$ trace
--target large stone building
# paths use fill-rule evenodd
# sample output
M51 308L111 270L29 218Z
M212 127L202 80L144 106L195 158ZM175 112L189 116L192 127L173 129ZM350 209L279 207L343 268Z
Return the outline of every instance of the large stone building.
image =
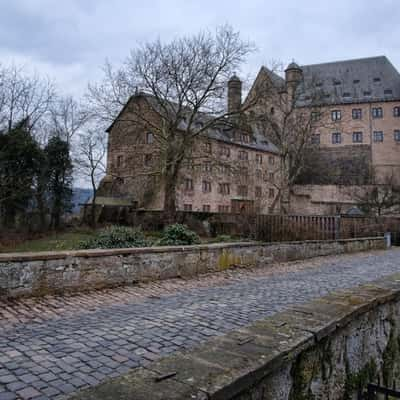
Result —
M311 139L314 151L310 152L308 167L299 179L300 185L293 187L291 211L295 213L330 213L343 212L357 204L352 195L351 185L381 184L392 178L400 180L400 74L385 56L301 66L291 63L286 70L285 80L262 66L249 97L265 79L273 79L275 86L284 88L293 85L296 89L296 105L298 109L316 107L315 117L316 123ZM269 108L265 107L260 113L269 113Z
M280 162L279 151L275 145L269 141L257 125L249 123L227 124L222 121L196 137L194 143L188 151L178 177L178 184L176 192L177 210L213 212L258 212L267 213L272 206L277 211L278 193L273 182L279 180ZM140 208L155 210L163 209L165 186L163 178L164 160L161 147L156 139L150 123L134 124L128 115L137 104L153 101L150 95L138 93L131 98L108 130L107 174L102 183L99 192L100 202L130 205ZM228 83L228 111L238 111L242 105L242 83L235 75ZM208 115L200 115L196 124L200 129L207 121ZM183 118L177 129L185 130L187 121Z

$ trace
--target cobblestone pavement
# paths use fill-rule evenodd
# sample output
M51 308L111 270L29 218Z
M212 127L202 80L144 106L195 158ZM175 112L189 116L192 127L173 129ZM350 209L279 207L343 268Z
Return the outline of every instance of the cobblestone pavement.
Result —
M302 262L290 263L251 270L234 270L187 280L174 280L119 289L67 296L50 296L40 299L29 299L0 303L0 400L21 399L58 399L87 386L95 385L106 378L118 376L137 366L145 364L163 355L192 346L212 336L221 334L282 310L290 304L305 302L334 290L354 286L400 271L400 249L393 250L332 257L323 257Z

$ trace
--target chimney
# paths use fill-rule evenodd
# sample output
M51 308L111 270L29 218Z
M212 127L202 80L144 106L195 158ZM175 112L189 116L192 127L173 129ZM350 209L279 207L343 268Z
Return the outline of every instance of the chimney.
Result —
M229 79L228 84L228 112L231 113L235 113L240 111L242 103L242 83L240 79L235 75L234 75Z

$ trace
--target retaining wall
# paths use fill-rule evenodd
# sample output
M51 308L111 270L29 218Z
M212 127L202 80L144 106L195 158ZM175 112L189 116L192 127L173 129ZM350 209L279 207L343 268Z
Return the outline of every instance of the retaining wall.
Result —
M245 267L265 266L272 263L303 259L312 257L385 248L384 237L373 238L353 239L333 241L314 241L283 243L263 243L253 242L201 245L181 247L166 247L71 251L57 252L0 254L0 297L38 296L50 293L61 293L67 291L78 291L133 284L140 282L190 276L223 270L234 266Z
M333 294L304 305L299 305L221 337L214 338L197 348L176 354L135 370L124 376L107 382L73 396L71 400L173 400L328 400L357 399L368 383L379 383L387 387L394 383L398 386L400 381L400 273L373 283Z

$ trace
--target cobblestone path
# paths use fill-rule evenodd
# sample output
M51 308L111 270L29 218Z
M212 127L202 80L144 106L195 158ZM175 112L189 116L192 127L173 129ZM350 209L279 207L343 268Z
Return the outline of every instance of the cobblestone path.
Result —
M0 400L23 399L59 399L86 386L95 385L106 378L118 376L137 366L145 364L163 355L192 346L212 336L221 334L282 310L290 304L304 302L324 295L333 290L355 286L400 271L400 249L393 250L332 257L323 257L302 262L283 264L260 269L229 271L187 280L175 280L72 296L50 296L40 299L29 299L0 303Z

